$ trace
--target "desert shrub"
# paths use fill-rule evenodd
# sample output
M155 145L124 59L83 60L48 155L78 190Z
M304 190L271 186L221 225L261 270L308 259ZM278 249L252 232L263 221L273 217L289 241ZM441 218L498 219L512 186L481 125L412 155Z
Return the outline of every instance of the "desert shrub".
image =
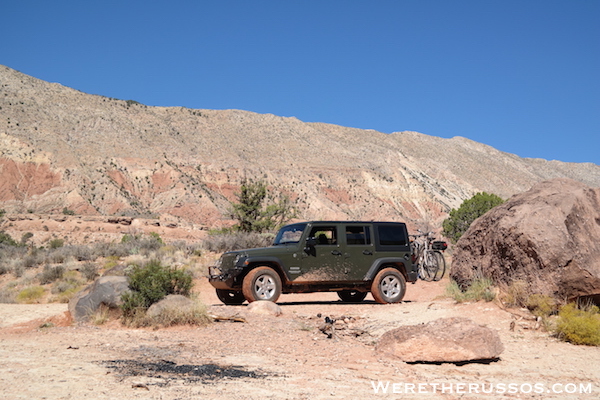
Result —
M509 306L514 307L526 307L531 294L529 290L528 285L525 281L520 280L516 280L509 285L504 291L502 298L502 302Z
M65 267L61 265L55 266L46 265L43 270L39 275L39 280L42 285L48 284L56 281L62 278L65 272Z
M62 239L56 238L49 241L48 245L50 249L56 249L64 246L64 240Z
M9 265L2 263L0 263L0 275L3 275L8 273L12 271L12 270Z
M0 231L0 245L3 244L3 245L12 246L18 246L18 243L7 233L3 231Z
M503 203L505 200L494 194L489 194L485 192L476 193L472 198L466 200L456 209L451 210L447 219L443 221L443 235L448 238L452 243L456 243L461 236L465 233L473 221L495 207Z
M169 294L177 294L189 296L193 284L191 275L186 271L180 269L164 266L157 260L153 260L142 266L135 266L127 274L129 281L130 292L123 294L122 298L123 302L122 306L123 316L126 321L137 317L153 304L161 300Z
M101 305L90 317L90 322L95 325L102 325L106 323L110 318L111 311L110 308L104 305Z
M158 250L164 244L162 240L158 234L142 236L144 235L131 235L127 234L122 237L121 245L126 251L127 255L141 254L148 255L153 251Z
M212 321L207 312L206 306L198 301L195 301L194 307L190 309L166 308L156 315L152 317L146 316L143 320L143 324L146 326L162 326L166 327L180 325L207 325Z
M61 246L54 249L48 250L45 255L45 262L53 264L60 264L65 263L69 255L66 248Z
M79 261L90 261L95 259L95 256L91 248L85 245L78 245L76 246L69 246L72 257Z
M95 255L99 257L112 258L116 258L125 257L130 255L129 249L121 244L109 243L100 243L95 245L94 251Z
M487 302L494 300L495 296L493 289L493 282L489 279L480 277L473 280L470 285L466 290L462 290L456 281L452 280L450 282L446 289L446 294L457 302L474 302L482 300L489 301Z
M254 232L231 232L227 233L212 234L207 237L203 243L203 247L208 251L217 252L217 253L242 249L270 246L273 242L274 236L271 234L262 234Z
M5 288L0 288L0 303L7 304L11 304L16 302L16 295L17 295L16 291L12 288L3 287Z
M30 268L34 268L36 267L44 262L44 257L40 255L40 254L36 252L37 253L32 253L27 255L20 260L20 264L21 264L23 268L27 269Z
M86 262L81 266L80 270L79 270L83 277L88 281L92 281L98 277L99 275L98 268L96 264L90 262Z
M34 236L33 233L29 232L27 232L22 235L20 242L21 245L26 245L27 241L33 237Z
M44 295L45 291L44 287L40 286L32 286L23 289L18 293L16 297L16 301L20 303L35 303L39 302Z
M600 319L599 308L596 306L591 306L577 307L575 303L570 303L560 308L558 318L556 325L555 332L560 339L574 344L583 345L600 346Z
M557 305L555 300L551 297L547 295L539 294L533 294L528 297L526 307L535 315L541 317L546 317L556 311Z

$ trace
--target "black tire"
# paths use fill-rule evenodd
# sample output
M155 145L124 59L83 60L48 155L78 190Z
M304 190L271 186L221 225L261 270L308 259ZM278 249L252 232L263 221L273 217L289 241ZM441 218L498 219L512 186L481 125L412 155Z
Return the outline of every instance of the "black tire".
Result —
M258 300L266 300L276 302L281 294L282 284L279 275L270 267L263 266L252 269L244 279L242 285L242 292L245 298L249 303Z
M445 259L443 253L439 251L434 251L435 255L438 261L437 264L438 266L437 271L434 277L433 278L434 281L438 281L440 280L444 277L446 270L446 264Z
M216 293L218 297L224 304L229 305L239 305L243 304L246 299L245 298L242 292L238 291L229 290L223 289L216 289Z
M401 302L406 292L406 281L403 275L395 268L388 267L380 271L375 277L372 283L371 292L376 302L383 304Z
M354 290L345 290L337 292L338 296L342 301L347 302L360 302L364 300L367 294L367 292L363 292Z

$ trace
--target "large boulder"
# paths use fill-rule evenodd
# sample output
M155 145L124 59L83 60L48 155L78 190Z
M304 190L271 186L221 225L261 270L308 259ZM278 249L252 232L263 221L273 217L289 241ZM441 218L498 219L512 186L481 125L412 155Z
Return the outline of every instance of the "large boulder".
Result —
M442 318L425 324L405 326L386 332L379 340L376 346L376 352L385 356L397 358L405 362L444 362L459 363L473 361L493 360L498 358L503 351L504 347L497 333L489 328L481 326L466 318L456 317L452 318Z
M85 321L103 305L110 308L118 308L122 303L121 298L122 294L129 291L128 278L123 276L105 276L99 278L93 283L75 295L69 302L69 310L73 318L77 322Z
M600 188L592 188L573 180L560 178L539 183L527 192L514 196L505 203L493 209L475 221L457 243L453 257L451 277L462 287L468 286L473 279L479 276L488 277L501 286L507 287L517 280L525 283L529 292L549 295L560 301L570 301L583 296L597 302L600 298Z

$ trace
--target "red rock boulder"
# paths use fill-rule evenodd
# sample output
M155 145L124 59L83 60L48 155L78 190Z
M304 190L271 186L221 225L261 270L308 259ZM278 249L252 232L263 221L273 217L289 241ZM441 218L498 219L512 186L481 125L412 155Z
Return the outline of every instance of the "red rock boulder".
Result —
M493 209L475 221L457 243L454 251L451 277L462 287L467 287L476 276L490 277L495 283L506 287L518 280L524 282L528 287L529 292L550 295L562 302L584 297L597 302L600 298L600 188L592 188L575 181L561 178L539 183L528 191L512 197L505 203Z

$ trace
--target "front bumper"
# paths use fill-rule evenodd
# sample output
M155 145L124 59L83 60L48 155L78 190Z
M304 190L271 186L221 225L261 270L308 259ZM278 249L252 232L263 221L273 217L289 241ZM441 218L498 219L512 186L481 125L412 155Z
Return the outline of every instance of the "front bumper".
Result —
M209 268L209 282L214 288L219 289L226 289L228 290L241 288L242 281L238 278L244 269L242 268L235 267L225 272L223 272L218 265Z

